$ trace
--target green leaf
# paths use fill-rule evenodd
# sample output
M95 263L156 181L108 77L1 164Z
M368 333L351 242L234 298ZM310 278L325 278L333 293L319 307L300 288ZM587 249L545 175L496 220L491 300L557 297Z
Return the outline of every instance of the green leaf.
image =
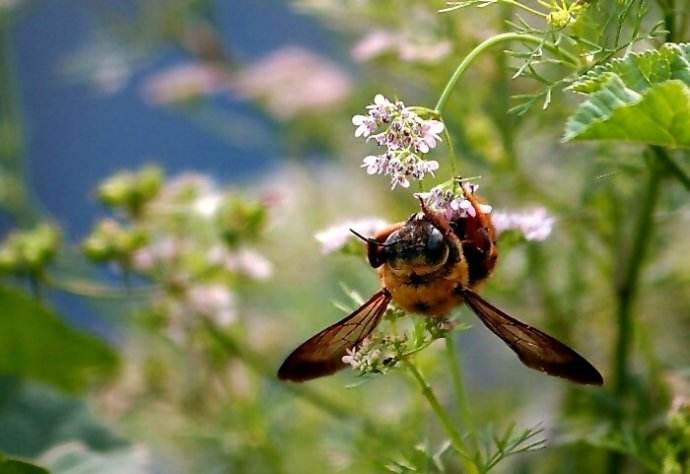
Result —
M0 454L0 474L48 474L49 471L29 463L17 460L7 458Z
M148 472L149 457L147 451L143 447L130 446L103 452L94 451L84 444L77 442L73 442L56 446L42 456L40 460L50 467L52 474L86 474L90 473L107 474L118 474L122 473L133 474L144 474Z
M12 377L0 377L0 450L9 455L29 459L35 459L51 447L73 441L78 441L97 451L106 451L126 447L127 441L112 432L90 412L86 403L78 399L55 390L47 386Z
M19 292L6 288L0 287L0 366L0 374L19 376L49 384L66 391L75 392L82 390L113 375L118 365L118 360L114 351L104 342L67 326L55 313Z
M690 45L667 43L657 50L630 54L623 58L612 60L591 70L570 86L571 90L590 96L588 100L581 104L567 122L564 140L616 140L658 145L675 148L690 148Z

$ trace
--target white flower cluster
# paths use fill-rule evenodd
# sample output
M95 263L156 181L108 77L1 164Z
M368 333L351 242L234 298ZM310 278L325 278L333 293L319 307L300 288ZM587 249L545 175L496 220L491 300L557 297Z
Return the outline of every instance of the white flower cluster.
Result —
M355 115L351 121L356 128L354 137L363 137L387 149L383 154L371 155L364 158L362 167L366 168L368 175L381 174L390 176L392 189L399 185L406 188L410 185L408 178L420 180L427 174L433 175L439 167L438 161L425 160L422 156L434 148L441 139L440 135L444 129L444 124L440 121L423 119L411 109L406 107L401 101L391 102L379 93L375 98L373 104L367 106L368 115ZM382 126L386 127L383 131L376 133Z
M441 213L448 220L452 220L460 218L476 217L476 210L472 204L467 198L466 194L474 194L480 186L466 182L463 187L459 188L461 192L457 194L447 189L443 186L437 186L433 188L428 192L420 193L415 193L416 197L423 199L426 206ZM480 211L484 214L488 214L492 212L492 206L485 204L479 204Z
M337 225L332 226L315 234L315 238L321 243L321 253L325 255L338 251L344 248L348 242L355 238L349 229L352 229L365 236L372 236L379 230L387 225L384 220L377 218L362 218L362 219L347 221Z
M403 349L407 342L407 335L396 336L392 335L374 334L363 341L359 347L348 349L345 356L343 356L342 361L347 364L362 375L375 373L378 374L383 374L396 365L400 359Z
M226 285L220 284L193 285L186 289L183 294L173 298L166 294L162 293L157 296L156 306L167 318L166 332L173 342L179 345L183 345L189 342L192 330L199 325L199 318L207 318L220 327L226 327L237 321L237 315L235 295Z
M527 241L544 241L551 233L556 219L547 212L546 208L540 207L532 210L520 212L514 212L498 211L493 214L492 219L497 235L510 230L516 230L522 234Z

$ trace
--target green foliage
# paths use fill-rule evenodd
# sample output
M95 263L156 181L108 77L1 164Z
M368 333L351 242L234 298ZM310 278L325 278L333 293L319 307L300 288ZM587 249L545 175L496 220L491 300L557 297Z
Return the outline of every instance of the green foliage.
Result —
M35 465L25 462L7 458L0 454L0 474L48 474L48 471Z
M60 235L58 230L54 225L42 224L33 229L26 231L17 231L10 233L0 247L0 273L6 273L19 276L24 275L37 274L54 259L60 242Z
M78 442L92 450L103 452L125 448L128 444L120 437L115 435L98 420L83 401L40 384L27 382L15 377L2 376L0 383L0 451L19 457L29 459L38 458L53 447L72 442Z
M3 309L0 315L0 373L24 377L50 384L67 391L81 391L92 386L96 382L107 380L116 372L118 358L115 353L106 343L69 327L51 310L18 292L5 287L0 287L0 305Z
M216 218L221 234L227 245L232 246L236 246L243 240L253 240L258 238L265 227L267 217L267 213L265 205L257 201L252 201L235 194L228 194L224 199L217 212Z
M588 95L589 99L579 106L566 125L564 140L617 140L671 147L690 147L690 49L689 45L668 43L657 50L652 50L642 53L632 53L621 59L616 59L594 68L570 86L571 90Z
M134 252L145 245L148 241L148 236L143 230L135 227L127 228L121 225L118 221L111 219L105 219L100 222L89 236L85 240L82 245L83 251L87 258L96 263L116 261L126 264L131 258Z
M145 204L153 198L159 191L164 177L161 169L154 166L147 166L135 172L123 171L109 178L100 185L98 189L98 196L102 203L106 206L121 210L133 215L137 215Z

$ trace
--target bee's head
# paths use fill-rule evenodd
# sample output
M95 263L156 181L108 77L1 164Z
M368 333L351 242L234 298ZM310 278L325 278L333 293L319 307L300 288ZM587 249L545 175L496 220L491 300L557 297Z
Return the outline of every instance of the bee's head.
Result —
M421 215L414 215L401 228L391 234L381 247L382 260L390 266L392 270L406 273L413 272L419 275L433 272L445 264L449 256L449 247L442 233L428 220Z

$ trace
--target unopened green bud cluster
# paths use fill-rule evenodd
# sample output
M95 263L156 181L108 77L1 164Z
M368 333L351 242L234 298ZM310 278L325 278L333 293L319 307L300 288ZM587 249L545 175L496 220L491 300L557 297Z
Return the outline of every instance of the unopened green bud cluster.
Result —
M89 259L95 262L106 262L113 261L124 262L128 261L136 250L144 246L148 241L148 237L145 232L137 228L125 228L118 222L112 219L105 219L98 224L90 236L83 242L82 247L85 254Z
M44 267L54 259L60 244L60 233L55 226L48 224L41 224L33 229L22 231L15 231L9 234L0 247L0 272L15 275L27 275L40 273Z
M153 166L147 166L136 172L125 171L115 174L100 185L98 189L98 196L102 203L111 208L122 210L131 215L138 215L141 211L144 205L157 195L161 187L164 176L160 168Z
M235 246L242 240L253 240L259 237L265 226L267 215L266 209L263 204L257 201L248 200L239 196L233 194L229 194L219 208L216 215L216 221L221 233L222 238L230 246Z

